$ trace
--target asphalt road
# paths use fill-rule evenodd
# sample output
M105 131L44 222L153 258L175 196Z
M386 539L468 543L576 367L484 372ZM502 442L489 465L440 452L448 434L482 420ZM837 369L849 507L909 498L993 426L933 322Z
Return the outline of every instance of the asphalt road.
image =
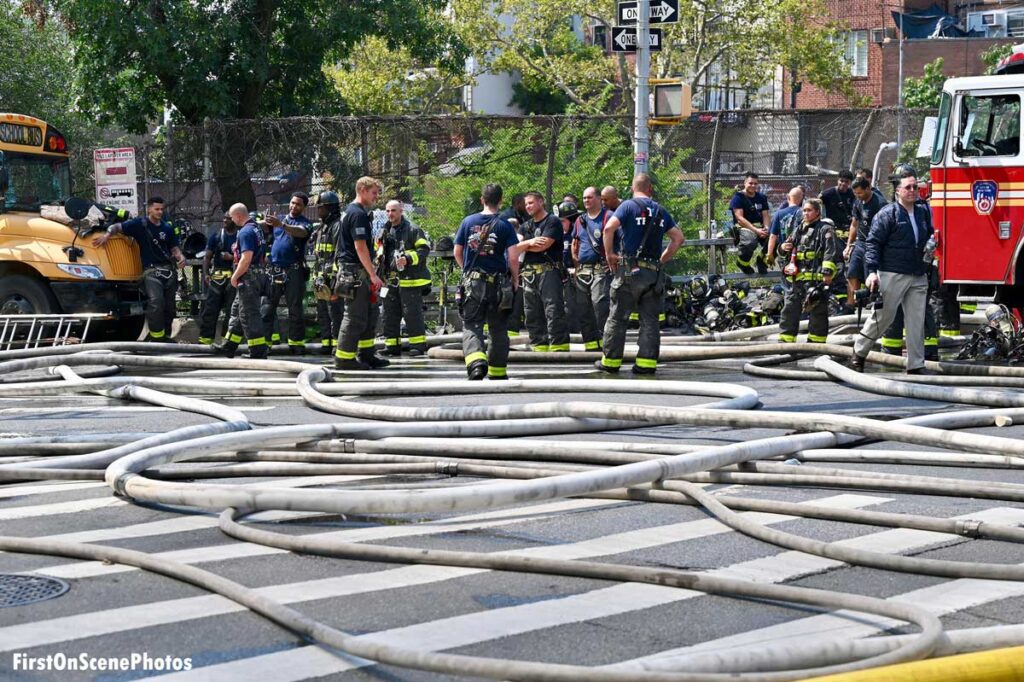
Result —
M299 555L231 540L217 529L215 511L142 507L118 498L101 482L0 484L0 526L4 535L58 538L134 549L193 564L245 584L345 632L418 649L513 659L597 666L634 663L669 652L729 650L760 643L810 643L906 630L878 617L829 614L780 604L707 595L648 585L431 566L400 566ZM58 577L71 585L63 597L0 609L0 678L7 680L306 680L437 680L448 676L380 665L323 650L222 598L169 579L121 566L38 556L2 554L0 572ZM1024 623L1024 583L946 579L863 568L785 550L733 532L696 507L573 498L477 512L377 517L304 517L287 522L270 513L277 531L300 534L334 532L351 539L395 546L493 552L528 551L542 555L698 571L910 602L939 614L947 630ZM210 423L207 417L82 395L73 397L0 399L0 433L4 437L107 433L164 432L184 425ZM872 395L836 383L765 380L743 375L737 362L663 365L658 378L737 383L756 389L764 409L827 412L888 420L966 407ZM807 537L908 556L1024 564L1024 546L933 533L753 514L763 523ZM719 497L739 496L952 518L969 518L1014 525L1024 524L1024 505L1002 501L838 489L767 487L719 484L705 487ZM664 426L611 433L551 436L571 446L581 440L718 445L783 434L785 430ZM73 659L84 653L96 657L140 656L190 658L191 671L149 670L89 672L15 670L14 661L61 654ZM246 413L256 427L342 420L308 408L298 398L248 399L223 400ZM851 469L1024 483L1022 470L958 467L836 464ZM701 402L697 397L625 395L609 377L609 391L586 399L680 407ZM512 375L597 377L585 367L512 367ZM399 479L350 476L317 481L336 488L397 483ZM457 365L434 361L402 361L394 369L425 368L443 376L462 376ZM580 399L575 393L501 396L501 404ZM392 405L438 405L437 397L388 398ZM973 430L1019 440L1024 426ZM444 405L485 405L480 396L444 398ZM923 449L894 443L864 443L866 449ZM230 479L233 484L265 485L270 479ZM231 373L206 372L175 375L223 378ZM417 484L449 483L439 477L419 476Z

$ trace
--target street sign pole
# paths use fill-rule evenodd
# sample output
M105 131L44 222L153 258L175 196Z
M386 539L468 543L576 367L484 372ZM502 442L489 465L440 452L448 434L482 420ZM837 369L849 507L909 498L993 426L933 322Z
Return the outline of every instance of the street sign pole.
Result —
M636 44L637 48L636 73L634 153L634 174L647 173L648 169L649 139L648 123L649 109L649 76L650 66L649 23L650 0L638 0L637 33Z

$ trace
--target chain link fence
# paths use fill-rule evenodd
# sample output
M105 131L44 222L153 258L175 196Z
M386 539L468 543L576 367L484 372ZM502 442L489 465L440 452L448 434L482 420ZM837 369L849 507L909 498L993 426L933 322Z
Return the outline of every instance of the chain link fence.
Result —
M246 121L207 121L203 126L166 128L137 148L140 202L153 195L165 198L169 216L186 221L203 234L217 227L226 206L238 200L257 210L285 213L291 192L302 190L311 195L330 188L350 202L357 177L373 174L386 186L381 200L398 199L407 205L407 215L434 239L453 234L465 215L478 210L481 186L491 181L503 185L507 205L514 194L537 190L555 204L566 194L581 196L585 187L614 185L625 198L633 171L632 118L613 116L440 116L432 117L287 118ZM873 167L881 144L904 139L900 161L914 157L924 118L934 112L917 110L869 109L832 111L748 110L698 113L680 125L652 127L649 162L656 197L674 216L690 242L671 264L670 274L681 275L736 269L718 236L733 222L727 206L745 171L756 171L772 206L783 205L789 188L801 183L812 196L835 183L835 173L844 168ZM889 150L881 154L877 182L881 187L898 153ZM91 186L88 164L76 165L76 187ZM445 268L437 262L438 278Z

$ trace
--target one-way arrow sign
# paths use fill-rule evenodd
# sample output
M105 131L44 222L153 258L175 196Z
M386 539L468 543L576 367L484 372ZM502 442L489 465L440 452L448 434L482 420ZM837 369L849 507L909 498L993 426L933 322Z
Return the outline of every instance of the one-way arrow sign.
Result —
M615 26L612 30L612 52L637 52L637 29L632 26ZM648 42L650 51L660 51L662 44L662 33L661 29L649 29L649 40Z
M650 24L674 23L678 21L678 0L653 0L650 4L649 20ZM618 2L618 23L624 25L635 24L638 19L638 2L634 0Z

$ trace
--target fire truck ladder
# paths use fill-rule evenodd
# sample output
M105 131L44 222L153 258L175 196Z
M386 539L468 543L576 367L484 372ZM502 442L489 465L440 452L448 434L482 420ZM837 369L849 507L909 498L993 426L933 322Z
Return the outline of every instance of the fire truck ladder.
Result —
M22 314L0 315L0 348L7 350L18 348L37 348L41 346L58 346L82 342L87 336L91 323L106 316L99 313L85 314Z

